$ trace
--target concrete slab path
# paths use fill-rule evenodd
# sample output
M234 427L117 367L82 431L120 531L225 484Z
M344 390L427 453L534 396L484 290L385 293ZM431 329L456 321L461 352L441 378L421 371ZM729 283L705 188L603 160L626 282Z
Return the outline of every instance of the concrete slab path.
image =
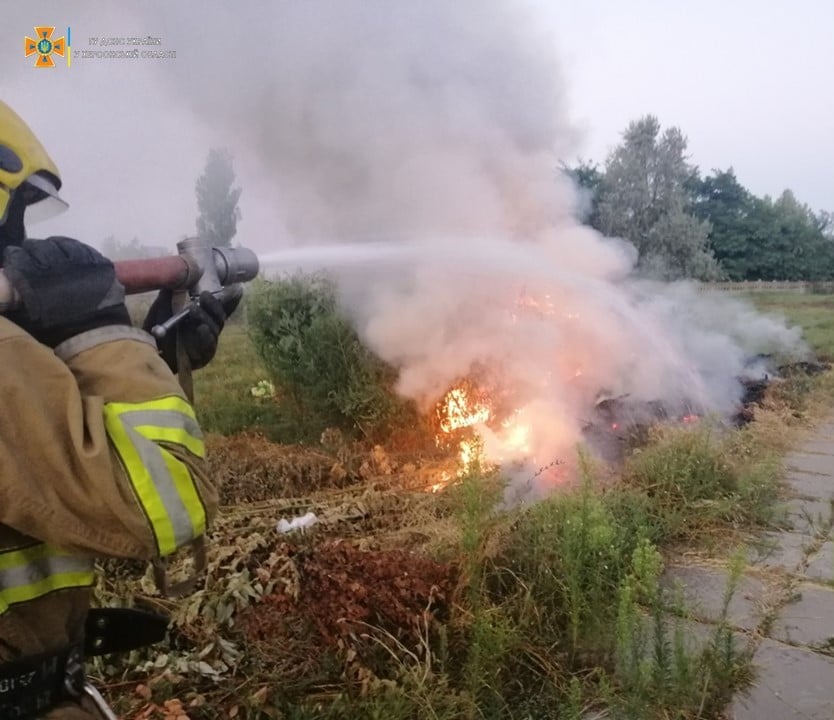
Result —
M731 720L834 720L834 535L832 531L832 504L834 500L834 420L820 426L801 447L786 457L787 479L793 497L785 505L786 527L783 531L764 533L760 542L751 548L750 561L729 608L728 620L752 642L755 680L751 687L736 697L725 714ZM706 622L714 621L726 585L727 571L722 566L702 564L669 568L669 575L684 585L686 599L695 617Z
M670 565L664 574L664 584L682 590L682 600L691 619L704 630L720 620L726 604L726 621L735 629L737 640L752 650L755 678L752 686L737 695L723 715L729 720L834 720L834 516L834 419L820 426L798 449L785 457L786 477L790 496L783 505L783 530L763 533L749 548L748 563L728 604L724 600L731 575L724 561L697 559Z

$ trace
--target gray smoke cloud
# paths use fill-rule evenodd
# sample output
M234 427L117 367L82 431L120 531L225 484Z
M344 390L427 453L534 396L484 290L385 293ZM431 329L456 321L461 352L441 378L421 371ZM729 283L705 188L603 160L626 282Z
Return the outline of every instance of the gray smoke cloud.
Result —
M274 186L273 202L289 239L294 243L435 236L451 232L467 235L501 232L532 238L572 209L573 197L554 190L556 162L570 151L577 139L564 114L563 85L549 39L536 30L536 17L523 2L445 2L393 3L376 0L355 1L315 0L311 2L248 3L245 15L229 5L207 4L201 10L202 37L222 35L224 48L236 49L233 62L226 53L181 53L176 73L159 73L162 80L172 83L174 97L189 102L202 120L223 127L235 152L250 153ZM172 5L165 22L172 30L188 22L189 13Z
M429 406L454 383L477 368L492 368L511 391L517 411L510 428L484 430L487 454L504 461L530 456L540 463L571 450L600 393L673 403L693 402L707 410L729 412L740 396L739 376L752 352L803 352L798 332L755 313L748 305L698 294L692 286L657 286L630 280L635 254L629 243L603 237L576 221L577 195L570 182L556 171L560 158L573 156L578 136L570 121L556 47L538 27L535 5L510 0L395 3L384 0L307 0L303 2L247 3L245 13L230 4L203 4L200 13L201 37L222 36L224 47L237 49L234 61L223 53L184 53L176 73L159 73L173 97L190 104L195 115L223 132L234 152L259 166L265 182L258 195L273 207L276 221L260 231L286 247L346 243L332 258L346 304L365 341L375 352L401 369L399 391ZM354 243L392 243L404 250L381 263L345 262L345 253L367 258L368 244L355 249ZM166 20L172 28L189 25L191 13L171 3ZM308 259L327 265L327 252L311 251ZM302 252L292 262L304 266Z

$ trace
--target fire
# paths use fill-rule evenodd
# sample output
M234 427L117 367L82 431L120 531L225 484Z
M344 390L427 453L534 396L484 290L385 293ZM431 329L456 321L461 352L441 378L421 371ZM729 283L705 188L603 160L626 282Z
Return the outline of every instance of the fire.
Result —
M465 381L448 391L441 401L437 404L437 412L440 422L440 430L436 438L436 444L443 445L446 436L456 431L486 423L491 419L493 413L491 400L487 394ZM456 478L465 474L481 454L480 442L472 438L459 439L458 446L459 469ZM444 472L438 481L426 489L433 493L440 492L453 482L454 478L448 473Z
M451 475L447 472L442 472L439 480L427 488L427 492L434 494L440 492L446 488L450 483L452 479Z
M440 492L466 474L477 462L496 463L512 462L531 458L533 441L533 425L526 408L519 408L498 422L495 408L501 406L482 388L474 385L471 381L465 380L447 392L436 407L440 428L436 437L437 446L448 446L450 441L457 445L458 469L454 476L445 472L426 490L433 493ZM455 433L468 428L472 428L469 432Z
M521 309L530 310L542 317L555 315L556 311L556 307L552 300L550 294L545 294L542 298L537 298L527 293L523 293L516 302L516 306Z
M478 424L487 422L491 416L491 409L488 403L478 400L472 400L464 387L455 387L448 392L438 406L438 414L440 418L440 428L446 433Z
M473 461L477 459L479 452L475 442L466 440L462 440L460 444L459 460L461 467L461 473L464 473L468 471Z
M426 488L426 492L429 492L433 494L441 492L451 485L456 484L462 476L468 472L473 462L480 458L480 448L478 443L474 440L461 440L458 447L459 449L458 458L459 468L454 477L450 472L444 471L441 473L438 480Z
M531 429L530 424L520 423L518 419L519 412L515 412L513 416L502 422L502 428L504 431L501 437L502 444L511 455L528 455L531 451L530 437Z

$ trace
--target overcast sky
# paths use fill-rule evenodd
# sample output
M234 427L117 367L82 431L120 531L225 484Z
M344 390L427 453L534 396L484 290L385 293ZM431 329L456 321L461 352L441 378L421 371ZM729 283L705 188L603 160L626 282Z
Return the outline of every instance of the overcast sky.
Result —
M296 54L316 55L317 43L338 44L341 20L295 12L290 29L283 25L285 7L308 0L217 2L153 0L133 4L33 1L5 5L0 31L0 96L30 123L62 171L70 212L32 231L73 235L96 245L109 234L126 243L135 236L148 245L169 245L194 230L196 205L193 188L209 147L220 143L234 150L241 187L243 217L236 240L261 251L295 243L276 199L275 180L263 156L265 127L287 131L281 113L263 117L282 102L257 104L258 88L291 89L295 100L315 91L303 81L313 64L296 67ZM554 162L579 156L602 161L630 120L654 112L664 126L677 124L688 137L692 161L704 171L733 166L741 182L757 194L777 195L787 187L814 209L834 210L834 1L820 0L763 3L759 0L703 0L697 4L656 0L587 0L569 3L528 2L537 34L546 41L559 65L540 64L541 71L553 74L554 100L542 96L542 112L550 112L556 100L568 123L580 131L553 149ZM90 50L89 37L159 36L163 45L137 49L176 50L176 59L74 59L71 69L59 58L55 69L33 69L33 58L23 58L23 37L40 24L57 25L56 38L71 26L73 50ZM317 67L315 76L340 76L365 49L360 38L342 48L333 67ZM246 102L234 113L241 82L247 84ZM471 12L471 25L476 29L487 13ZM285 173L283 198L291 194ZM297 76L299 88L286 84ZM396 29L408 38L408 27Z

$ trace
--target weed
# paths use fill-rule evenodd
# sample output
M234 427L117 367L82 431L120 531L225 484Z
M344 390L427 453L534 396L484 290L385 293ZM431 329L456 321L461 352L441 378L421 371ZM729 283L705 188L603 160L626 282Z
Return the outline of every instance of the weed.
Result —
M778 495L781 469L775 452L761 446L752 430L722 433L708 421L695 428L658 427L651 432L650 444L631 455L624 470L624 480L627 485L646 494L650 499L658 534L667 540L704 535L705 531L719 523L759 525L767 524L773 516L773 502Z
M713 630L687 631L683 616L667 614L668 601L659 583L662 562L658 551L646 541L635 549L631 573L622 581L618 595L616 662L613 682L618 689L609 699L607 705L615 717L630 720L658 717L705 718L715 717L729 700L734 690L747 679L750 656L746 649L739 649L727 620L729 604L736 590L742 567L736 560L732 563L721 614ZM703 641L698 641L698 633L708 635Z
M394 428L417 420L414 405L398 397L393 390L397 372L363 346L351 324L339 308L334 284L325 276L300 275L257 284L249 301L249 318L252 341L260 358L278 389L280 411L292 419L296 429L296 440L317 437L325 428L334 427L376 439L386 436Z

